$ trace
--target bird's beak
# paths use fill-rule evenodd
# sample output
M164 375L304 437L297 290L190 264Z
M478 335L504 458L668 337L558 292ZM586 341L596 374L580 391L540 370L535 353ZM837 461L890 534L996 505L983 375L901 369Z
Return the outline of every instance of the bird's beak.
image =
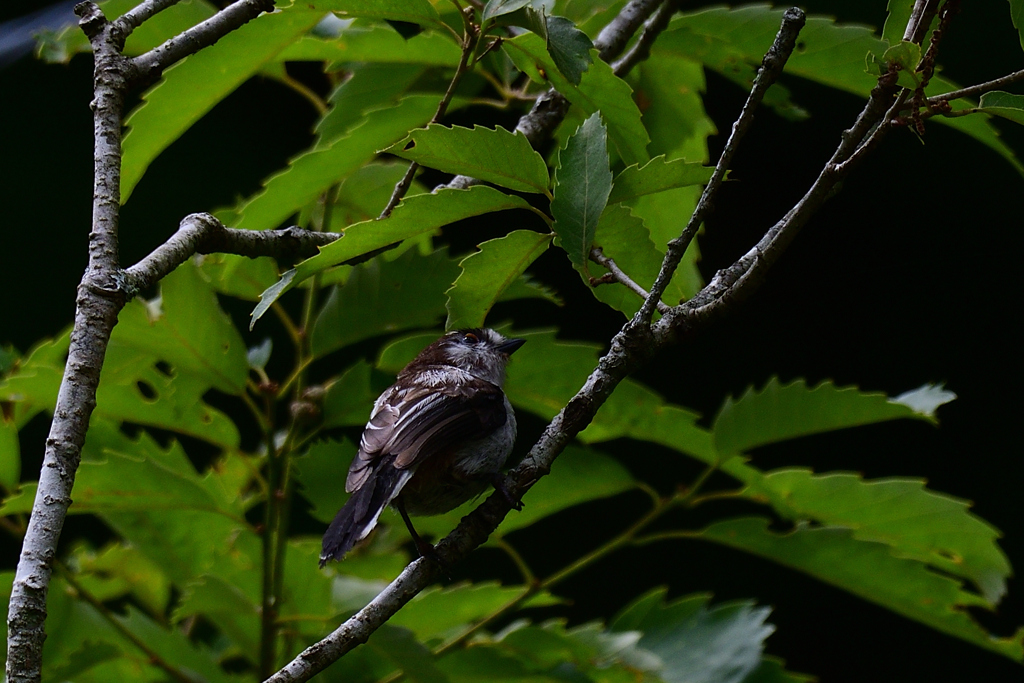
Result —
M526 343L527 340L518 338L508 340L496 347L498 351L506 355L510 355Z

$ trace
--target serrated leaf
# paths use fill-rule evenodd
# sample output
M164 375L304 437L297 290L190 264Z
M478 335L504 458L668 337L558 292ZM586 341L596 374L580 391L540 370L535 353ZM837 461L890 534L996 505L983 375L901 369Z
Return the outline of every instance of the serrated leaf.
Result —
M570 20L559 16L548 16L546 22L546 31L547 49L552 59L559 70L572 85L579 86L583 75L594 61L590 52L594 47L592 42L588 36L577 28Z
M633 99L632 89L621 79L614 75L610 66L597 58L581 79L579 86L572 85L559 71L547 51L543 40L535 34L527 33L510 40L503 41L503 49L520 70L536 82L549 83L588 116L599 111L608 126L608 133L620 155L627 165L646 162L649 158L646 148L650 140L641 120L640 111Z
M664 253L669 242L680 234L695 209L703 189L698 186L688 186L642 196L633 201L632 212L643 220L652 241L660 253ZM672 279L666 289L663 299L671 304L691 298L705 285L698 264L701 258L699 243L696 239L691 242L682 258ZM697 235L704 230L702 226Z
M657 193L676 188L689 186L706 184L710 179L715 169L698 163L690 163L682 159L667 160L664 155L660 155L642 166L636 165L629 166L617 175L614 180L614 186L608 200L608 204L613 204L630 201L640 196Z
M407 630L394 627L389 622L374 632L366 643L365 647L393 663L404 673L406 678L417 683L450 683L449 678L437 668L432 653Z
M273 259L264 258L254 259L238 255L217 253L200 256L197 260L201 272L208 280L213 290L219 293L250 301L258 301L261 293L277 281L280 275Z
M499 296L498 301L508 301L520 299L535 298L543 299L559 306L564 306L564 301L556 290L535 280L525 273L518 278Z
M197 616L211 621L242 653L249 654L258 652L259 644L259 605L234 586L217 577L206 575L188 584L183 588L180 599L174 610L172 617L174 622L179 622L190 616Z
M528 203L518 197L507 195L487 186L475 186L467 190L447 189L432 193L406 197L387 219L367 221L349 227L342 238L322 248L319 254L304 261L295 268L285 273L280 281L264 292L259 305L253 310L252 321L253 325L285 291L314 275L352 259L397 242L421 235L432 233L439 228L462 219L502 210L529 207Z
M344 477L350 463L356 452L356 446L346 438L340 441L328 440L318 441L309 447L306 453L295 460L296 478L302 495L312 506L309 514L319 521L329 523L348 498L348 494L344 491Z
M990 114L996 115L1024 126L1024 95L1015 94L999 91L992 91L982 95L979 106L980 110Z
M889 0L887 6L887 15L881 35L884 41L891 45L896 45L902 41L909 20L915 3L914 0Z
M371 366L365 360L361 360L347 369L328 387L323 403L323 428L329 428L343 426L362 426L368 421L373 403L377 396L371 389Z
M313 0L307 4L321 11L332 11L336 14L343 17L358 17L399 21L414 23L425 23L441 25L442 21L437 11L428 0Z
M655 59L643 62L639 68L639 77L635 86L637 101L643 104L643 124L652 138L647 150L653 155L663 155L668 159L681 158L691 162L708 163L709 157L707 138L716 133L716 127L704 108L703 94L706 90L704 66L698 61L662 51Z
M392 262L377 258L354 268L344 286L335 287L317 316L310 337L312 354L318 357L359 341L406 329L434 326L444 313L445 292L458 276L457 263L442 249L424 257L411 250Z
M934 417L937 408L956 399L957 395L953 392L945 389L944 384L926 384L916 389L909 390L889 400L893 403L907 406L916 413L926 417Z
M922 562L894 557L888 545L857 540L851 530L834 526L800 527L788 533L776 534L768 529L768 520L764 518L741 518L712 524L695 536L754 554L795 569L942 632L1019 661L1024 657L1024 627L1009 638L994 637L973 620L966 607L986 604L980 597L963 590L958 580L933 572Z
M508 131L500 127L493 129L477 126L471 129L457 126L449 127L438 124L430 124L426 128L413 131L406 137L384 151L448 173L462 174L517 191L546 193L549 182L548 171L543 159L531 146L525 135Z
M425 32L407 40L388 27L374 26L346 29L338 37L326 39L310 36L303 37L295 41L279 53L275 59L280 62L297 61L318 61L327 62L326 71L335 72L350 64L370 63L457 67L462 52L451 39L441 33Z
M785 386L773 377L761 391L750 389L738 400L728 398L716 418L712 429L716 446L722 454L737 454L758 446L816 433L910 417L935 421L933 416L920 415L904 405L894 403L882 393L862 392L852 387L840 388L827 381L811 389L802 379Z
M987 523L969 512L970 502L927 490L923 480L903 479L881 479L866 481L856 474L836 473L817 475L806 469L785 469L767 473L746 490L747 495L768 497L777 511L790 519L812 519L825 524L851 528L856 539L882 542L891 546L894 555L924 562L950 575L967 578L976 584L992 607L1006 594L1005 582L1011 571L1009 562L996 543L1000 533Z
M666 53L697 60L748 90L756 70L778 30L784 10L771 8L767 5L751 5L734 9L717 8L677 14L655 45L652 53L659 58ZM884 54L890 44L876 36L870 27L838 24L832 18L810 15L800 34L800 49L796 50L786 65L785 72L867 98L877 80L864 71L864 58L867 53ZM990 122L974 117L936 117L935 121L962 131L997 152L1023 174L1024 168ZM931 80L926 95L934 96L957 89L957 85L937 75ZM972 106L963 100L952 103L955 110Z
M143 96L145 101L129 115L125 123L129 129L124 139L121 181L121 202L126 202L152 161L213 107L259 70L285 47L315 25L323 16L319 11L291 10L262 15L223 37L215 44L187 58L164 72L163 79Z
M908 41L901 41L886 50L881 57L869 52L866 58L866 69L868 73L877 78L887 72L891 67L895 67L898 73L897 83L902 87L913 90L919 86L920 81L915 72L916 65L920 62L921 49L919 45Z
M370 64L358 64L350 70L350 76L330 94L329 100L330 107L316 125L315 130L318 138L315 144L316 149L324 148L349 132L359 121L366 111L378 109L385 103L396 103L412 84L423 72L423 66L404 64Z
M500 16L506 15L521 9L531 4L534 0L489 0L485 6L482 13L481 23L485 22Z
M753 602L745 601L725 603L709 607L710 595L697 595L666 603L666 589L660 588L647 594L628 606L610 625L613 631L633 631L642 633L637 645L661 658L663 665L658 673L660 679L672 683L699 681L703 683L740 683L761 664L764 640L775 630L771 624L765 623L771 608L755 606Z
M368 111L360 124L352 128L349 133L323 148L301 154L292 160L287 169L269 178L260 192L239 204L237 208L240 216L234 227L242 229L262 230L274 228L314 200L329 187L353 173L376 156L377 150L388 146L400 139L411 129L422 125L431 118L436 108L436 98L428 96L409 96L384 111Z
M459 264L462 272L447 293L448 301L446 307L448 314L446 329L482 327L488 312L505 291L514 283L530 264L548 248L552 235L528 230L516 230L503 237L487 241L479 245L479 250L463 259Z
M583 274L588 273L588 260L599 220L605 208L611 188L612 178L608 163L607 142L607 133L599 113L593 113L576 131L558 157L558 167L555 174L554 194L550 208L554 221L553 228L556 234L556 244L565 250L574 267Z

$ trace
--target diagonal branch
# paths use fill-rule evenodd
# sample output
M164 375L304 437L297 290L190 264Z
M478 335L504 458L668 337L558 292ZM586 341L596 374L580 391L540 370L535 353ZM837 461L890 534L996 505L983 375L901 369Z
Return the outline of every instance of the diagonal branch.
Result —
M226 253L255 258L265 256L272 256L281 260L291 261L315 255L320 247L335 241L341 235L301 229L295 226L279 230L256 231L227 228L211 214L201 213L188 215L183 219L177 232L142 260L124 271L120 284L128 296L153 285L195 254Z
M770 86L778 79L796 44L796 39L806 20L805 14L796 7L785 12L780 29L773 44L765 56L748 97L732 129L713 174L686 226L680 236L669 242L663 267L652 287L650 295L637 315L637 320L646 325L650 322L656 305L660 300L685 252L702 224L712 209L715 198L742 138L753 122L754 112Z
M144 85L156 80L165 69L192 54L215 43L221 38L253 19L263 12L271 12L274 8L274 0L238 0L213 16L147 52L131 60L134 79Z
M129 10L113 22L116 30L120 33L121 40L126 39L137 27L156 14L176 4L182 0L146 0Z

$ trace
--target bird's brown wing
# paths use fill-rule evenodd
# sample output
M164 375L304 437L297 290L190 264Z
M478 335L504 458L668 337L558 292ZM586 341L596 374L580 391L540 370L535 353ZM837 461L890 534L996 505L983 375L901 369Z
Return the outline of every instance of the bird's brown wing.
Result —
M392 387L378 402L361 438L359 451L350 468L345 489L351 493L364 483L376 464L386 455L395 456L390 465L399 470L408 469L441 450L459 442L483 437L503 425L507 419L502 390L494 384L466 374L458 382L415 385L404 392Z

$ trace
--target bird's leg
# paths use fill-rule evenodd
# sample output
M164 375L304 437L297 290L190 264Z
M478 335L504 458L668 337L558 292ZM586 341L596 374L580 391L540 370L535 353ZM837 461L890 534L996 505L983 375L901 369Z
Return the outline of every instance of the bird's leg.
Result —
M392 502L405 523L420 556L436 563L450 578L450 569L447 564L443 561L433 545L423 539L415 529L411 521L405 508L403 499L400 496Z
M523 509L524 505L521 499L515 498L507 488L504 483L504 475L500 472L495 472L491 478L491 483L493 487L508 503L514 510L519 511Z

